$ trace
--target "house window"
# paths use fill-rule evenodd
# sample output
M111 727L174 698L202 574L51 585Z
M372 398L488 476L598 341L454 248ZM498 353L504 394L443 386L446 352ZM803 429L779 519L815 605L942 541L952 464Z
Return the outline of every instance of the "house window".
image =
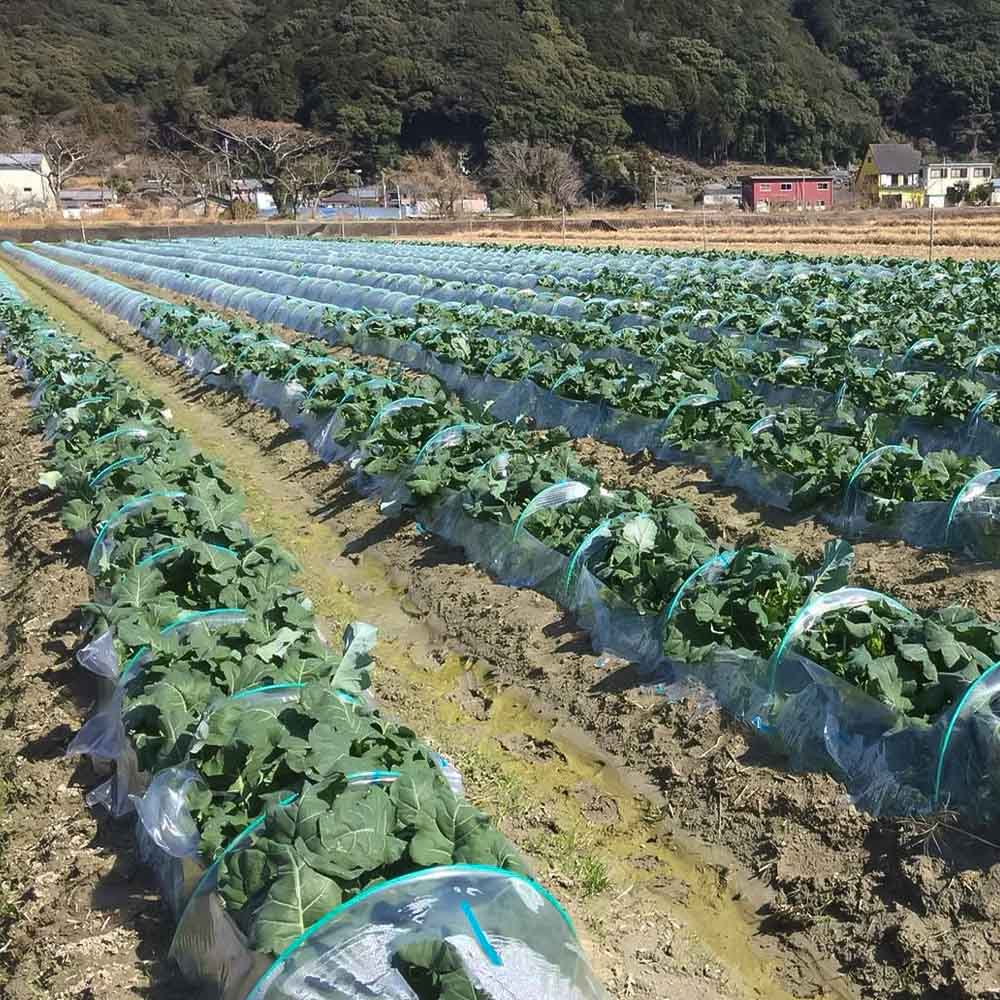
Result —
M790 183L781 183L780 188L781 191L786 192L793 190L793 185Z
M946 176L946 170L939 168L932 168L930 171L930 177L933 179L944 179Z
M771 190L771 183L762 183L760 186L760 190L770 192Z
M988 168L978 167L980 168L974 168L973 173L974 177L982 178L986 178L990 176L990 172Z
M829 182L817 182L817 190L824 191L829 190Z
M24 193L32 193L32 188L30 187L24 187L23 190Z
M965 178L968 176L968 172L967 168L953 168L951 171L951 178Z

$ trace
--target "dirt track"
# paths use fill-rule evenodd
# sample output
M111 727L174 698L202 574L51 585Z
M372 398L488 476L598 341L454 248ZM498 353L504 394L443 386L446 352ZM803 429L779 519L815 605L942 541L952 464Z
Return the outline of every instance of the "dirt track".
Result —
M789 774L748 732L709 708L641 696L628 666L595 661L583 637L557 607L537 595L496 585L453 552L420 534L411 522L381 522L374 506L345 491L340 470L319 465L281 423L231 397L201 389L137 337L72 294L58 292L74 309L51 309L100 351L125 350L124 371L163 398L200 446L226 458L229 474L247 491L256 529L275 532L305 563L304 586L333 624L361 615L381 626L378 692L398 714L438 741L468 773L473 797L502 817L505 831L531 852L542 874L570 904L613 996L641 1000L762 997L985 998L1000 984L994 937L1000 897L1000 852L961 833L870 819L846 804L841 788L826 776ZM610 884L597 888L602 865ZM42 305L53 305L35 284ZM38 956L52 975L50 957Z

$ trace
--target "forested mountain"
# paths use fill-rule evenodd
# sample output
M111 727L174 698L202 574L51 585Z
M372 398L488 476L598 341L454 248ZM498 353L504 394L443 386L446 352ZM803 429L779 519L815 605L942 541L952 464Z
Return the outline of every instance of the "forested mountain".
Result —
M729 157L768 162L844 161L885 128L955 149L996 147L1000 122L990 112L1000 105L1000 3L996 0L715 0L3 0L0 10L0 113L53 113L86 103L133 102L162 119L183 118L199 110L289 118L342 134L372 167L433 137L467 144L476 152L492 139L520 137L570 144L587 161L609 147L635 142L708 161Z

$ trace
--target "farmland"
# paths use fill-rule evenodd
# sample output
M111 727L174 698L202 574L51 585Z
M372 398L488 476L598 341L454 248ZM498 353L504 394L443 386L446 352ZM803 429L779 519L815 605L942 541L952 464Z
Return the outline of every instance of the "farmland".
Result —
M991 696L1000 647L998 452L997 264L491 246L250 239L4 246L3 349L30 385L43 489L58 499L62 530L84 544L86 614L64 640L94 675L89 696L98 705L70 746L108 779L86 786L94 805L122 818L139 811L138 831L180 921L160 929L183 972L223 997L281 996L371 901L448 881L483 905L443 917L439 930L399 929L385 969L425 997L508 996L495 948L522 946L551 980L539 996L668 995L781 996L980 996L996 978L988 950L997 852L985 834L1000 802ZM651 953L621 940L608 921L621 906L656 944ZM543 796L511 795L508 765L483 756L499 745ZM350 540L330 561L318 556L317 520ZM380 557L401 597L383 596L368 574ZM223 939L237 941L239 975L224 973ZM342 593L315 630L332 571ZM213 439L213 411L241 437ZM453 730L458 722L481 735L474 752ZM947 957L932 944L944 932L957 938ZM563 888L585 939L558 903ZM272 508L256 531L253 500ZM458 716L431 710L444 696Z

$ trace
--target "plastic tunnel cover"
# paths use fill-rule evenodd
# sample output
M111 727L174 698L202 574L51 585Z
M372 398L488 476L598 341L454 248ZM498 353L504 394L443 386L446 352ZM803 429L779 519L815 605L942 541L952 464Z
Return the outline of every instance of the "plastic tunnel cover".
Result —
M950 541L953 524L963 505L971 504L984 497L988 489L1000 479L1000 469L988 469L974 476L963 485L956 495L949 507L944 536L946 545ZM997 512L990 512L994 519Z
M986 793L987 778L996 775L998 750L997 739L1000 720L993 708L993 702L1000 694L1000 660L988 667L963 693L955 705L948 722L942 733L936 761L932 804L935 809L949 802L953 796L962 800ZM964 755L958 752L964 748Z
M93 441L94 446L101 445L122 439L147 441L154 438L164 436L166 432L165 428L149 425L127 425L108 432L100 436Z
M821 619L831 612L877 603L886 605L906 616L913 616L914 612L898 601L880 592L858 587L841 587L836 590L820 594L807 600L790 624L769 662L769 696L774 696L777 667L783 656L801 635L808 631Z
M1000 354L1000 345L990 345L981 349L974 357L967 367L967 372L974 373L982 364L989 357Z
M421 447L413 461L413 466L418 466L426 454L438 448L451 447L463 440L470 432L481 429L482 425L477 423L459 423L441 429L432 434L430 438Z
M881 446L865 454L860 460L849 478L845 488L844 499L845 509L849 507L855 485L858 480L867 468L885 455L895 453L913 455L913 449L903 445L891 444Z
M361 996L389 1000L418 1000L418 995L407 982L404 971L408 962L416 965L431 944L447 946L474 987L491 1000L607 1000L607 996L591 974L569 918L549 893L526 877L500 869L473 865L454 865L418 872L366 889L316 922L282 952L248 994L246 1000L356 1000Z
M161 629L160 635L165 636L178 633L182 636L186 635L198 625L214 628L222 628L234 625L240 625L249 621L249 616L243 609L227 608L219 608L206 610L185 612L174 621ZM148 647L143 646L133 654L122 670L121 675L122 684L129 680L134 674L152 655Z
M180 501L186 498L187 494L181 491L155 491L127 502L102 525L93 543L87 564L87 571L92 577L96 577L102 569L102 564L106 555L114 546L113 534L115 527L124 520L150 507L158 500Z
M378 411L370 423L367 433L370 436L383 421L397 412L403 409L432 404L432 400L423 397L407 396L388 403Z
M97 472L88 482L88 487L93 489L100 485L103 481L119 469L131 465L144 463L146 459L146 455L134 455L124 457L106 465Z
M628 511L603 520L584 537L573 553L568 564L564 580L564 590L569 594L574 576L579 566L585 565L598 541L610 538L612 526L628 518L651 520L650 515L644 512L634 511Z
M980 400L976 404L971 411L967 420L967 424L970 429L974 429L975 425L985 410L992 405L1000 401L1000 392L994 391L987 394Z
M198 895L215 890L218 884L218 869L225 859L251 842L255 833L264 825L268 815L266 811L258 815L215 856L197 884L185 909L185 914ZM376 784L385 785L394 783L401 776L397 771L369 771L345 775L349 787L362 787ZM188 781L195 773L183 767L166 769L157 776L168 775L161 783L172 785L175 790ZM298 798L299 792L289 792L277 801L276 808L282 809L294 803ZM152 810L147 810L145 814L137 808L149 833L149 826L146 822L146 814L155 821L156 817ZM174 937L181 934L184 917L182 912ZM155 779L143 799L149 799ZM199 845L195 841L194 850Z
M697 393L685 396L675 403L668 413L664 421L664 426L668 426L678 411L685 406L691 406L698 407L721 401L717 395L713 395L701 393Z
M699 579L704 576L708 577L710 581L715 579L726 570L740 550L728 551L718 553L711 557L694 570L683 582L665 609L663 616L664 625L670 621L678 608L685 592Z
M566 480L541 490L525 507L518 518L513 531L513 538L516 540L526 521L536 513L542 510L556 508L582 499L590 493L591 487L584 483L573 480Z

